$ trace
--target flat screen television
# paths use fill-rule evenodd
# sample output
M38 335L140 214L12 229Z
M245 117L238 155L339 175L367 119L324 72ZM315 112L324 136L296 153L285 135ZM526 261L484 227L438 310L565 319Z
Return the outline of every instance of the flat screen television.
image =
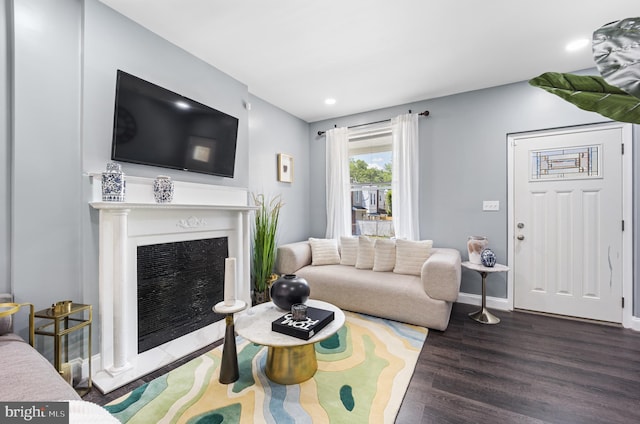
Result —
M117 74L111 160L196 172L226 177L234 177L238 124L238 119L234 117L125 72L118 69Z

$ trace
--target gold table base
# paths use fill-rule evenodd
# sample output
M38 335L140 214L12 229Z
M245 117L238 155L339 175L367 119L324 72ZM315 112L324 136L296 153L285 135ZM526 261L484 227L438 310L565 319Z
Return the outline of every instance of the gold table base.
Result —
M268 378L272 381L284 385L301 383L313 377L318 367L315 350L315 345L312 343L297 346L281 347L268 346L268 348L265 372Z

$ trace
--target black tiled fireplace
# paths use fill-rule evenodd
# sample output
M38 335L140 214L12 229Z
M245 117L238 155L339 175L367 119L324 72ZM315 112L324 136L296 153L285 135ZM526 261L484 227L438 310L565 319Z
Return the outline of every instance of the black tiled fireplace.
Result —
M212 312L213 305L223 300L224 276L224 263L228 253L228 242L226 237L137 246L138 334L138 354L197 330L225 318Z

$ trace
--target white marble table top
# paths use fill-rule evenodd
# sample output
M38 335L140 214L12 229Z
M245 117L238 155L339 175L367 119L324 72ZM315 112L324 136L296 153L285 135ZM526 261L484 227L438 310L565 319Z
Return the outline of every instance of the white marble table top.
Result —
M248 340L259 345L279 347L288 347L304 345L321 341L335 334L345 324L345 317L344 312L337 307L329 303L316 300L310 299L305 303L309 306L326 310L330 310L334 312L334 320L309 340L305 340L272 331L271 326L272 322L288 312L279 308L270 302L254 306L236 317L235 324L235 329L238 334Z
M247 305L244 301L235 299L233 305L226 305L224 301L218 303L211 309L215 312L221 314L231 314L239 312L246 309Z
M460 263L463 267L474 270L480 272L494 273L495 272L505 272L509 270L507 266L500 264L495 263L494 267L487 267L483 265L479 264L472 263L468 261Z

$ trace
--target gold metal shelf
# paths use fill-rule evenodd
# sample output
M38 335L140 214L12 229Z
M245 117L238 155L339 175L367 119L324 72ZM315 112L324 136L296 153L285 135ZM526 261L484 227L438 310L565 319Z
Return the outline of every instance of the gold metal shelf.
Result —
M68 341L66 337L69 334L87 327L88 331L88 375L86 387L75 388L81 396L91 390L92 386L92 305L81 304L68 301L64 301L35 313L34 317L38 319L50 321L35 327L34 334L54 337L54 366L59 373L63 373L62 359L64 354L65 361L69 361L68 352ZM85 319L85 311L88 315Z

